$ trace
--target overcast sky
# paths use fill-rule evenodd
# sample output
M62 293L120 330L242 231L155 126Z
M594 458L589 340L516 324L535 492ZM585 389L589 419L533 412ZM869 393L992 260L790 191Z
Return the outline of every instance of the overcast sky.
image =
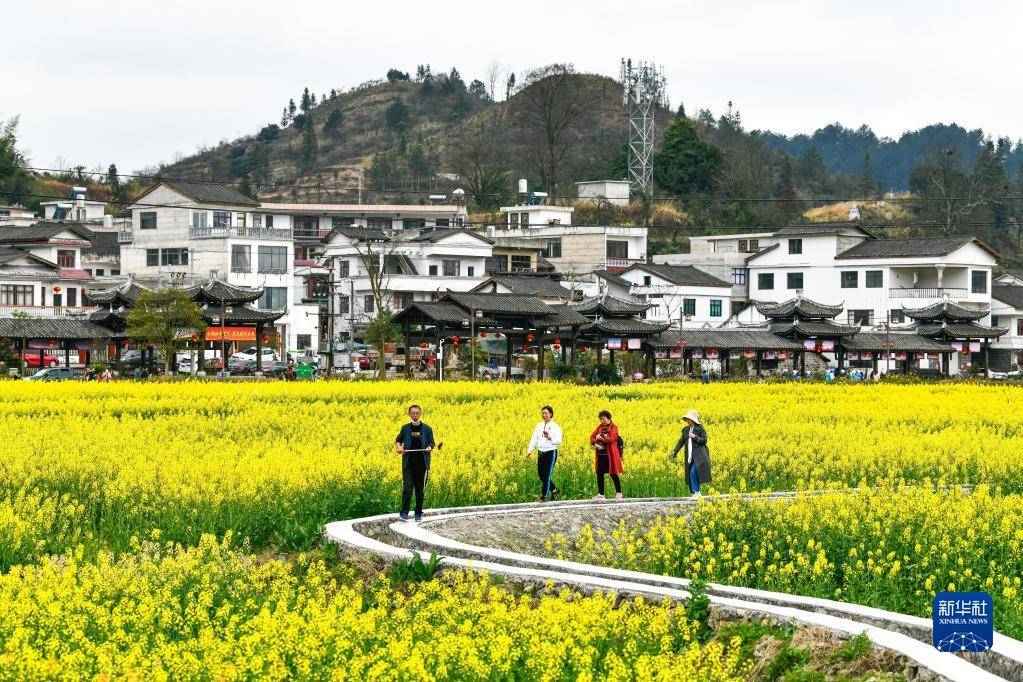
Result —
M372 2L291 0L287 2L204 0L95 0L89 1L7 2L0 46L0 121L19 114L21 145L36 166L116 163L123 173L194 151L198 146L251 133L280 117L281 108L307 84L316 94L382 77L390 66L413 72L418 63L430 63L435 72L457 66L466 82L482 77L487 64L496 59L517 72L550 62L572 62L580 70L616 76L621 56L654 60L665 66L672 104L721 112L729 100L735 102L747 127L806 133L835 120L853 128L867 122L879 135L894 136L930 123L954 121L999 135L1023 137L1023 91L1020 87L1020 27L1023 23L1023 2L978 0L970 2L918 1L649 0L568 2L450 0L440 3L379 0Z

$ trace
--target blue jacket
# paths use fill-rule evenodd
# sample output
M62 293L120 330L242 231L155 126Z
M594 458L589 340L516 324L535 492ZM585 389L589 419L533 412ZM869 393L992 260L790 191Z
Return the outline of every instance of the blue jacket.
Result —
M395 441L403 446L406 451L412 447L412 423L406 423L402 427ZM420 421L422 444L423 448L429 447L434 449L436 446L432 429L426 424ZM404 471L407 465L409 453L405 452L402 455L402 470ZM426 452L426 466L429 470L430 464L431 453Z

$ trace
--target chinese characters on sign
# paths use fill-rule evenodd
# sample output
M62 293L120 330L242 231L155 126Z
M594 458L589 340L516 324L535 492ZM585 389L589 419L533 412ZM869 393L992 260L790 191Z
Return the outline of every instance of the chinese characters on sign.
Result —
M990 595L983 592L943 592L936 595L933 601L933 644L938 650L946 652L982 652L992 648L994 629L993 622L993 603Z

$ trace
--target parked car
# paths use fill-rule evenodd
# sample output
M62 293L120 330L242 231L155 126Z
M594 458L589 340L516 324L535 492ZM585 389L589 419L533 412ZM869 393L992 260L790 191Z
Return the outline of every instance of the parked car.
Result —
M189 356L178 359L177 372L181 374L192 374L192 368L193 358ZM219 357L211 357L207 355L205 363L207 369L204 371L210 371L211 366L213 371L220 371L223 365ZM195 361L198 361L198 357L196 354Z
M1023 380L1023 370L1013 370L1015 371L1001 372L991 371L990 374L991 379L995 380L1018 381Z
M40 367L41 365L47 367L56 367L60 364L60 358L56 355L50 352L44 351L41 360L39 352L26 351L25 356L26 367Z
M248 360L255 361L257 349L253 346L244 350L231 355L231 359ZM262 348L262 358L264 362L269 361L279 361L280 357L275 350L268 348Z
M141 349L129 349L123 353L122 358L123 365L128 368L134 368L143 365L143 354ZM154 362L158 367L163 367L165 361L162 351L158 350L154 350ZM115 364L116 360L112 360L111 364Z
M289 365L285 362L278 360L276 361L267 361L262 364L262 371L264 376L279 376L288 370ZM251 376L255 374L256 368L256 364L254 360L238 360L230 371L234 374L245 376Z
M31 375L24 378L27 381L58 381L80 379L84 376L84 370L80 368L52 367L43 368Z

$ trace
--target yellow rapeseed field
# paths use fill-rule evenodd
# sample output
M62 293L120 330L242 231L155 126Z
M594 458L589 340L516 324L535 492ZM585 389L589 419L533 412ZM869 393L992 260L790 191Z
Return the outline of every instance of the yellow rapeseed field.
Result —
M566 497L590 497L595 491L589 436L602 408L611 410L625 440L625 496L679 496L687 492L678 467L666 461L686 409L699 409L709 432L714 480L705 493L877 485L888 491L858 502L785 515L765 505L723 506L694 532L679 526L654 552L635 528L625 544L653 569L863 600L889 587L903 598L896 606L915 611L930 590L976 585L1015 605L1019 539L1014 528L1023 473L1023 415L1018 388L974 385L664 384L623 387L406 383L213 384L36 384L4 382L0 384L0 423L4 424L0 480L0 678L135 674L139 676L416 678L416 665L455 672L493 665L506 677L558 678L569 665L570 676L656 677L658 671L680 668L701 679L742 677L741 665L729 649L692 642L687 623L668 608L644 603L617 609L601 598L546 597L540 607L476 577L400 589L384 581L362 584L340 564L316 560L319 532L326 521L396 510L401 472L392 443L410 402L418 403L445 449L433 458L427 507L533 500L540 493L533 462L521 456L542 405L551 404L566 434L555 478ZM912 484L930 489L953 483L987 483L991 491L959 500L900 499L893 486ZM814 513L857 516L865 532L819 548ZM985 519L959 552L940 540L960 511ZM898 546L854 561L842 552L873 549L898 537ZM557 671L522 666L547 656L559 664ZM850 572L838 595L831 572ZM969 550L991 545L979 560L968 561ZM911 503L917 516L895 513ZM771 534L760 533L758 524L770 522Z

